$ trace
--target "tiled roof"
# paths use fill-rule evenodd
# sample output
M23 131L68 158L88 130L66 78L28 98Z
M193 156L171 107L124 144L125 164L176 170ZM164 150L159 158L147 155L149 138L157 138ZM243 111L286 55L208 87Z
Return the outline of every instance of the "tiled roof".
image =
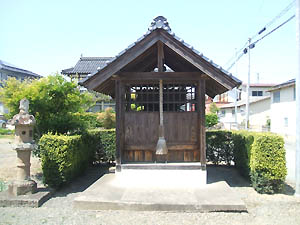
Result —
M271 97L269 96L261 96L257 97L251 96L249 98L249 104L255 103L263 100L268 99ZM234 103L230 103L220 106L221 110L223 108L230 108L235 107L235 103L233 102ZM242 99L242 100L237 101L237 106L242 106L246 104L246 99Z
M22 69L13 65L2 60L0 60L0 69L1 69L9 71L16 72L24 74L28 76L38 77L42 77L41 76L37 74L27 70Z
M268 91L273 91L286 87L290 86L295 85L295 79L291 79L291 80L285 82L274 86Z
M81 57L74 67L68 69L62 70L62 74L91 74L96 72L104 67L105 67L106 64L112 60L112 57Z
M172 31L166 18L162 16L159 16L155 18L154 17L153 21L148 29L148 30L144 35L139 38L133 43L129 45L129 46L114 57L108 62L107 63L102 69L115 60L124 54L129 50L134 47L137 43L141 42L141 41L155 30L160 29L162 29L166 31L177 40L190 49L195 53L198 55L217 69L229 76L229 77L237 82L241 83L241 81L235 77L230 73L224 69L219 65L215 63L210 59L203 55L204 54L198 51L192 46L186 42L181 38L175 35L176 34ZM81 81L80 83L83 83L91 77L95 75L99 71L95 71L95 72L91 74Z

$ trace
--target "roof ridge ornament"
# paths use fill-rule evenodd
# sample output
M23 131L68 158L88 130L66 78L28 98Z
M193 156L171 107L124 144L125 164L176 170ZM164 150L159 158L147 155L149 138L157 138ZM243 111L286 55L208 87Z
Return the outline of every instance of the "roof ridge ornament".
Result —
M169 25L169 23L168 23L166 18L162 16L157 16L157 17L153 19L153 21L148 29L150 31L152 31L156 29L163 29L167 31L171 31L171 29Z

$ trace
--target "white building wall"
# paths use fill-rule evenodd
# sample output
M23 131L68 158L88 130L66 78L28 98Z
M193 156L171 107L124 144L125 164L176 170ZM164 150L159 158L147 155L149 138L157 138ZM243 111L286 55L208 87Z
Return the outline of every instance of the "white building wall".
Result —
M249 108L250 112L249 117L249 121L250 127L252 127L255 129L260 130L262 126L266 125L267 121L270 117L270 98L268 98L257 102L251 103ZM234 107L229 107L231 108L225 108L221 109L220 120L224 125L226 130L227 129L231 129L234 122L235 122ZM237 123L240 124L244 123L246 115L245 110L245 105L243 105L238 107L237 114ZM222 114L222 110L224 110L226 114Z
M294 99L294 86L290 86L290 87L283 88L277 91L280 91L280 102L276 103L273 102L273 98L274 92L272 92L271 99L272 104L271 105L271 131L283 135L291 136L295 136L296 132L296 102Z

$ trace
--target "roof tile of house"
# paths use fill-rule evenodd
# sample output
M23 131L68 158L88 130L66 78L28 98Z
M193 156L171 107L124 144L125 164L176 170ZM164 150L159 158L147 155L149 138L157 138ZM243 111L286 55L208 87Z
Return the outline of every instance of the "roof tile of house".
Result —
M106 66L106 64L112 60L114 58L110 57L81 57L74 67L63 70L62 71L63 74L74 74L78 73L79 74L91 74L96 72L96 71L101 69Z
M1 69L14 72L25 74L25 75L35 77L41 77L41 76L37 74L27 70L22 69L13 65L2 60L0 60L0 69Z

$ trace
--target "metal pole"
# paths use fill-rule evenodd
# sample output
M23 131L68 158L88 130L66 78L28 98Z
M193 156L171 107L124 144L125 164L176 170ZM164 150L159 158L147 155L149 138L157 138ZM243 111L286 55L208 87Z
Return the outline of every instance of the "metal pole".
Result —
M249 120L249 95L250 79L250 52L251 38L249 38L248 41L249 41L248 52L248 79L246 91L247 96L246 101L246 116L245 125L245 129L248 130Z
M295 176L296 181L295 196L296 196L300 197L300 0L296 0L296 31L297 59L297 63L296 84L296 133L296 162L295 166L296 170L295 172L296 178Z
M237 87L235 87L235 94L234 92L235 98L234 102L235 108L235 124L237 128ZM235 76L237 77L237 61L235 67L236 67L235 70L236 68L236 72ZM236 51L236 59L237 57L237 49L235 49Z

